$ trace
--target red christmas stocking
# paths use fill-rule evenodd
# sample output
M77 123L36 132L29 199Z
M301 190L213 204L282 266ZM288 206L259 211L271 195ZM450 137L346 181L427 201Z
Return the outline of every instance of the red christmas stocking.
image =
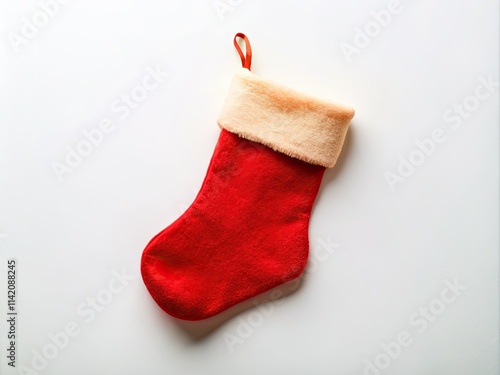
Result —
M152 297L163 310L174 317L187 320L201 320L212 316L236 304L300 276L306 265L308 254L308 224L312 208L326 167L333 167L340 152L349 123L355 112L351 108L314 98L250 73L251 51L248 39L242 33L235 36L235 45L242 59L243 69L234 76L218 123L222 130L200 191L195 200L182 216L152 239L143 252L141 266L143 280ZM246 57L237 44L237 37L243 38L246 45Z

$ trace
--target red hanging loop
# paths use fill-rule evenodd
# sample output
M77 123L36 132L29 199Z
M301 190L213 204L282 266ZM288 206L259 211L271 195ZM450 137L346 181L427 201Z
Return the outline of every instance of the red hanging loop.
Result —
M245 34L241 33L237 33L234 38L234 45L236 49L240 56L242 63L242 67L247 69L250 70L251 66L252 55L252 51L250 43L248 38ZM238 43L237 38L240 38L244 40L245 44L245 55L244 55L242 50Z

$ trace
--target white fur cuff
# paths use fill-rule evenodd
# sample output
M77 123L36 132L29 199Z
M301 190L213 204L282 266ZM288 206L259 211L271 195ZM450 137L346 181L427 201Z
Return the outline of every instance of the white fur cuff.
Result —
M277 151L306 162L330 168L334 166L341 150L350 121L354 115L354 110L349 107L314 98L268 80L261 78L243 68L233 77L223 109L218 121L220 127L247 139L261 143Z

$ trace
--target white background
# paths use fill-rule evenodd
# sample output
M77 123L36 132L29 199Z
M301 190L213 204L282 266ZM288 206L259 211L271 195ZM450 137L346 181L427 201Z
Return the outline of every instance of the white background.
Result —
M0 2L0 257L1 373L18 374L6 365L6 259L18 259L18 322L17 365L25 366L24 374L287 374L374 374L365 366L378 360L387 375L498 374L498 176L498 86L485 100L471 100L482 77L498 82L498 4L493 0L465 1L401 0L400 10L381 31L374 28L372 12L387 8L388 1L250 1L222 0L229 7L219 15L212 1L104 0L70 0L16 51L11 38L42 9L37 0ZM150 238L174 220L191 203L204 177L219 131L216 122L231 76L241 63L231 41L237 31L249 35L254 51L253 72L311 94L354 106L356 113L338 166L326 172L310 223L311 251L320 254L325 242L335 251L317 261L296 293L267 305L267 317L250 303L203 322L182 323L161 312L147 292L139 274L140 254ZM85 139L82 131L96 128L103 119L111 119L114 129L60 182L53 170L53 162L64 163L68 149ZM447 139L392 191L385 177L386 172L396 173L400 160L418 149L414 142L428 138L439 127ZM111 110L112 103L141 84L149 66L170 73L124 120ZM88 298L111 295L106 290L116 271L133 277L89 323ZM363 31L368 24L376 35L348 61L340 46L344 42L353 45L357 27ZM464 100L477 105L455 130L442 116ZM60 332L73 321L79 332L55 355L48 334ZM412 342L387 361L382 346L396 340L404 330ZM439 302L447 281L465 286L452 303ZM40 371L29 371L34 357L45 350L51 357ZM431 305L440 312L423 321L419 311ZM228 337L240 339L229 346Z

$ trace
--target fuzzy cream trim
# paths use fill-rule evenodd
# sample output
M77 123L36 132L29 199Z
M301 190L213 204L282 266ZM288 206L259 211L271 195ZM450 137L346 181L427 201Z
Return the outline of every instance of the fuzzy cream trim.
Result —
M233 77L225 103L218 121L220 127L247 139L261 143L277 151L306 162L330 168L334 166L341 150L349 124L354 114L354 110L349 107L329 102L300 93L285 86L257 76L243 68Z

